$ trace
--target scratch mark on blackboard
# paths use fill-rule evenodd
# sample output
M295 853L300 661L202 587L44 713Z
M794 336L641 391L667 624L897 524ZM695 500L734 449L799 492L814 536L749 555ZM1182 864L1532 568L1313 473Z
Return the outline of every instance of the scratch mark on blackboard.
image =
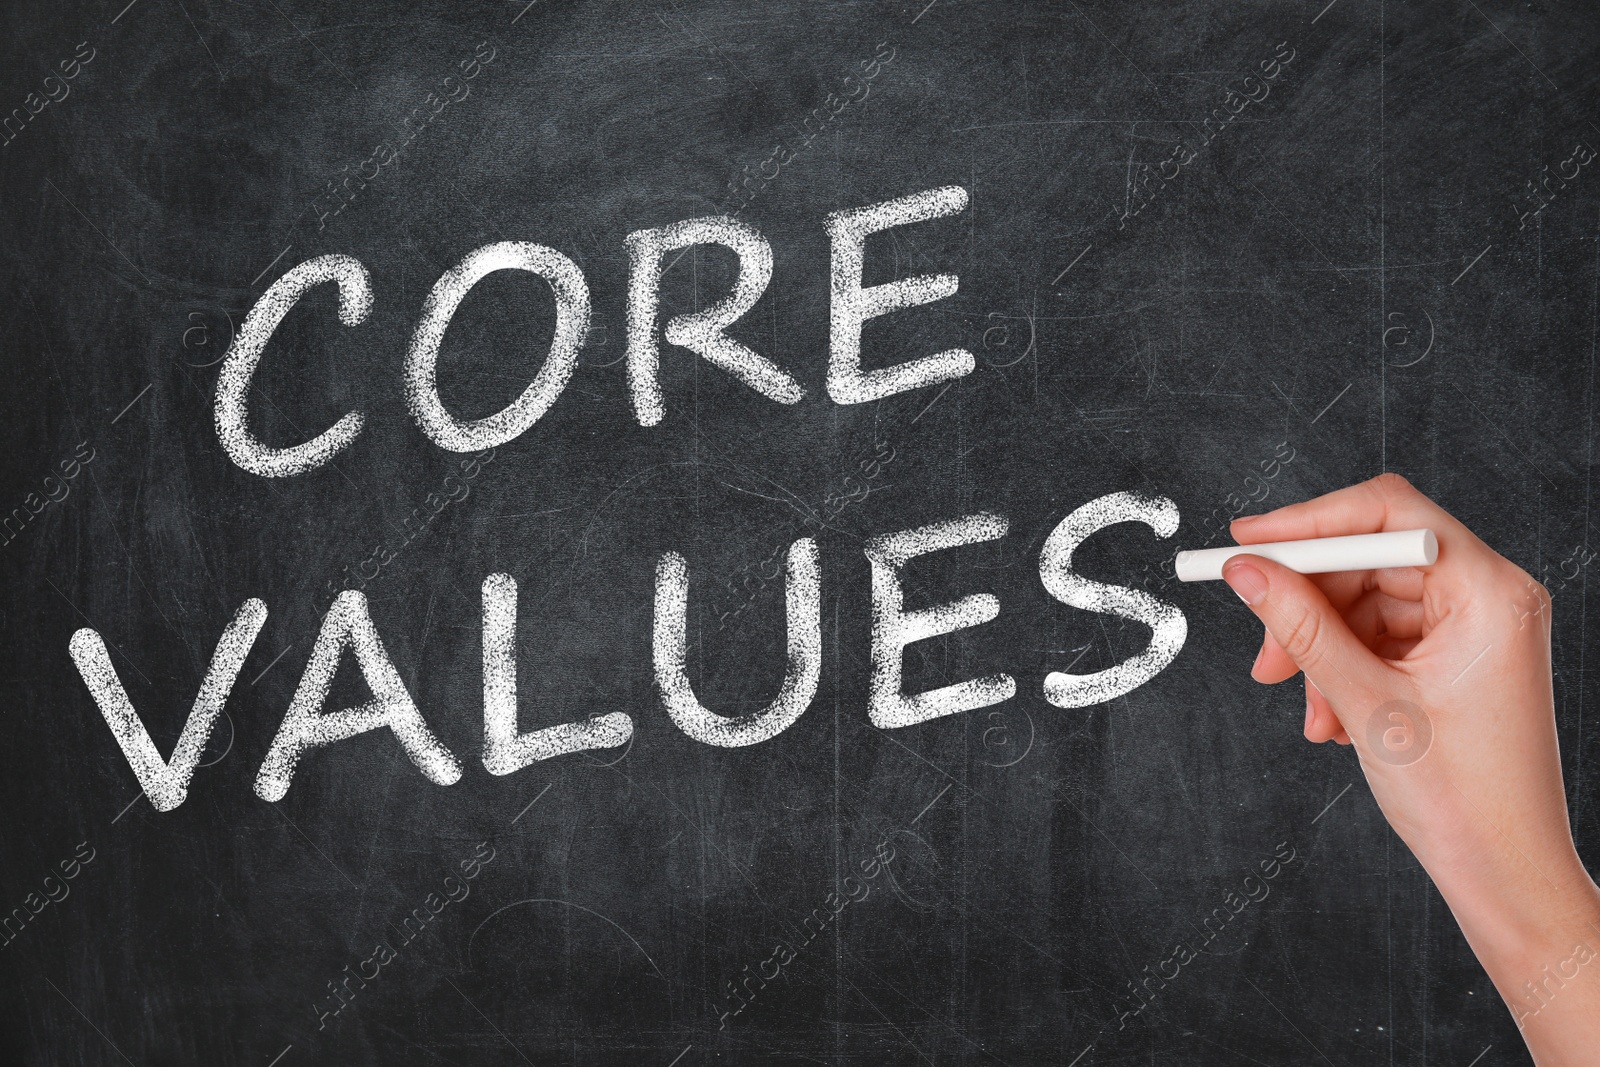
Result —
M1467 265L1457 277L1451 283L1452 286L1462 278L1493 246L1492 243L1470 261Z
M863 990L848 978L843 978L844 982L852 988L885 1022L921 1059L932 1067L933 1063L921 1050L882 1010Z
M924 808L911 822L911 825L915 825L950 789L954 784L953 782L946 785Z
M445 980L462 998L476 1012L490 1025L495 1031L529 1066L533 1067L532 1062L500 1029L491 1019L446 976Z
M1339 0L1332 0L1311 20L1311 24L1315 25L1317 21L1339 2Z
M1335 805L1349 790L1353 786L1353 782L1347 785L1312 821L1312 826Z
M1451 387L1457 391L1483 420L1502 438L1518 457L1523 459L1531 467L1553 488L1559 490L1559 486L1544 473L1542 469L1527 456L1504 432L1496 422L1483 413L1465 392L1451 382Z
M292 249L292 245L285 247L272 262L267 265L252 281L249 285L253 288L260 280L264 276L275 267L280 260Z
M1560 91L1559 87L1521 50L1478 6L1473 0L1468 0L1469 3L1500 36L1554 89Z
M1107 835L1075 804L1063 794L1060 799L1077 814L1103 839L1120 855L1124 858L1135 871L1157 891L1161 893L1161 886L1148 876L1116 842Z
M602 920L615 929L630 941L646 959L658 978L664 982L668 981L653 959L638 941L626 930L614 921L592 909L569 901L550 898L529 898L507 904L489 915L482 921L469 937L467 955L468 965L472 967L471 956L473 941L482 928L501 913L511 908L527 904L557 904L578 910Z
M252 681L249 685L253 686L278 662L294 647L294 642L290 645L285 647Z
M668 1067L673 1067L691 1050L694 1045L690 1044L675 1057L668 1065Z
M355 889L360 893L360 887L305 834L283 810L281 805L276 804L272 806L308 845Z
M268 6L272 7L311 48L317 52L351 87L360 91L360 87L337 64L303 31L299 29L273 0L266 0Z
M266 1067L274 1067L293 1046L290 1044L285 1047Z
M122 810L112 821L112 826L118 821L138 802L144 795L142 789Z
M952 381L943 388L922 410L918 415L911 420L911 425L917 421L950 389L955 383Z
M1247 976L1241 973L1239 977L1249 984L1288 1025L1331 1067L1333 1067L1332 1061L1296 1026Z
M197 37L213 63L220 81L224 76L214 55L181 0L177 0L179 6Z
M928 759L920 753L905 744L886 730L866 723L860 723L863 729L868 730L895 744L920 761L954 783L962 785L965 790L973 796L988 802L988 798L955 778L950 773ZM854 724L857 720L845 720Z
M118 653L127 665L145 681L147 685L155 685L121 649L110 641L106 641L107 646ZM93 622L46 576L45 581L84 621L88 626L93 627Z
M627 758L638 732L630 733L622 754L615 759L610 761L599 760L587 751L583 753L584 757L593 763L601 767L612 768Z
M1051 284L1055 285L1074 267L1093 246L1091 241L1063 271L1058 274Z
M116 16L111 20L111 24L115 25L127 12L129 10L139 2L139 0L130 0L130 3Z
M146 385L146 387L112 420L110 425L114 425L153 387L153 382Z
M132 1061L90 1020L66 994L59 989L52 980L45 976L46 981L74 1010L98 1034L113 1048L122 1059L133 1067Z
M1310 424L1313 425L1334 406L1353 385L1353 380L1351 383L1347 383L1346 387L1331 401L1325 407L1317 416L1312 419Z
M516 822L543 797L548 790L553 786L554 782L550 782L540 791L538 795L525 806L511 822L514 826Z
M117 247L103 231L56 186L50 179L46 177L46 183L93 229L122 258L129 264L147 285L151 285L150 279L143 274L142 270Z

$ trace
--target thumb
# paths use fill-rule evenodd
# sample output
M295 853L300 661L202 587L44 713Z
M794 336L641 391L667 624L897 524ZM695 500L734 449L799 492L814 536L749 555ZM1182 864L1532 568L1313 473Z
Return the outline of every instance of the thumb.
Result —
M1379 660L1355 635L1321 591L1308 577L1259 556L1243 554L1230 558L1223 567L1223 579L1243 599L1287 655L1325 697L1338 715L1344 709L1368 707L1381 702L1398 687L1393 668Z

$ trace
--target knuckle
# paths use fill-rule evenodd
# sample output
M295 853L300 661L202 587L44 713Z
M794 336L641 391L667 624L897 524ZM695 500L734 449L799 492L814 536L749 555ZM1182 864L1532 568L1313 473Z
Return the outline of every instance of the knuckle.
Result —
M1321 619L1315 611L1301 610L1290 620L1281 643L1284 650L1302 669L1315 664L1319 658Z
M1392 472L1385 472L1371 479L1370 483L1380 496L1390 499L1409 495L1416 492L1411 483L1402 475Z

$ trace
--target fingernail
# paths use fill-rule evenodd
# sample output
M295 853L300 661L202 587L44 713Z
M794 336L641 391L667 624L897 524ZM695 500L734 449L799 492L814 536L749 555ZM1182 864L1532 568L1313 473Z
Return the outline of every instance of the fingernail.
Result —
M1265 578L1257 569L1247 564L1234 564L1226 569L1223 576L1225 581L1248 606L1255 606L1266 596L1268 588Z
M1265 643L1259 648L1251 669L1252 675L1260 665L1265 652Z
M1307 693L1306 700L1306 709L1304 730L1308 734L1313 722L1314 714L1311 698L1309 693Z

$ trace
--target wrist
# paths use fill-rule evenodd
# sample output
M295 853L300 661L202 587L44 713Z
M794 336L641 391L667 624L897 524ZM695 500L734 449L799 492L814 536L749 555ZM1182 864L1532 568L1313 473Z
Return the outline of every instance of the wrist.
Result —
M1571 862L1556 868L1546 865L1547 873L1482 879L1471 885L1438 886L1477 956L1506 1000L1513 1005L1550 980L1573 979L1577 968L1593 961L1600 965L1600 890L1573 854Z

